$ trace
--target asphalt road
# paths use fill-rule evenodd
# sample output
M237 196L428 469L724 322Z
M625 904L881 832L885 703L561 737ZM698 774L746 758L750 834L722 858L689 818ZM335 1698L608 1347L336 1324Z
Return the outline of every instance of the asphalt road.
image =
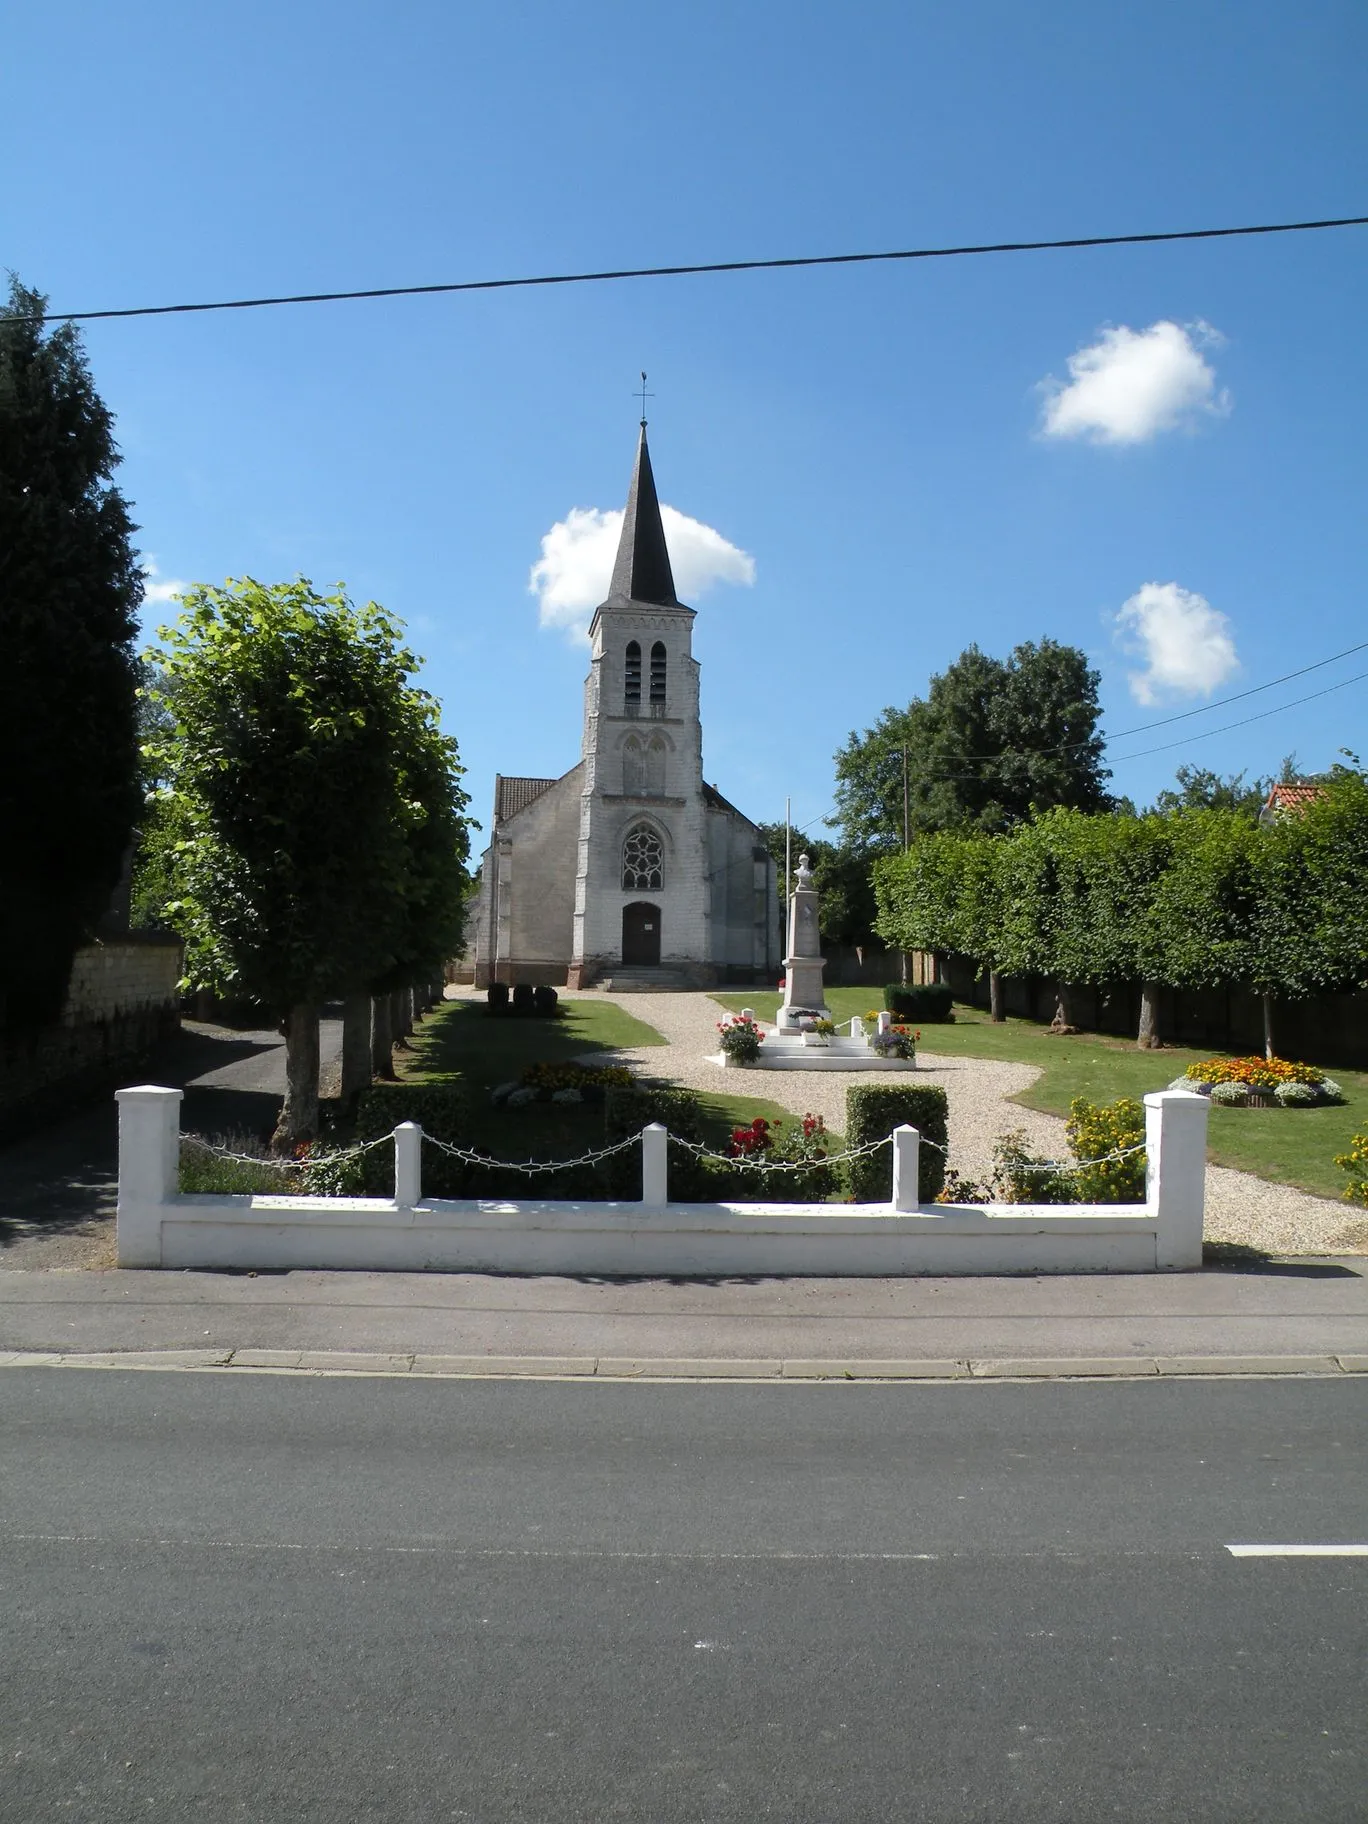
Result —
M1368 1557L1233 1558L1228 1543L1360 1543L1368 1530L1368 1386L1351 1380L944 1386L581 1385L35 1370L7 1374L0 1426L0 1817L9 1820L508 1820L786 1820L796 1824L901 1820L1360 1824L1368 1812L1364 1655Z

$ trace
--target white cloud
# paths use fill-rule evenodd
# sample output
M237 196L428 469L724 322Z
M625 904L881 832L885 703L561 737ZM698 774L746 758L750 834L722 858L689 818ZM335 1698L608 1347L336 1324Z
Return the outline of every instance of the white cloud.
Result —
M144 599L145 604L163 604L176 600L191 585L180 579L161 577L159 569L154 558L146 555L141 569L145 580Z
M1116 628L1127 650L1144 661L1145 668L1128 676L1133 697L1140 703L1149 706L1169 697L1208 695L1238 669L1239 662L1227 615L1213 608L1203 596L1172 583L1147 583L1125 602L1115 616Z
M1191 426L1202 416L1224 416L1232 409L1228 390L1216 391L1216 373L1201 351L1221 345L1220 334L1202 321L1184 326L1162 319L1140 332L1123 325L1101 330L1098 341L1077 351L1068 361L1070 379L1067 384L1051 376L1040 384L1045 397L1041 431L1051 438L1080 438L1103 444L1142 443L1167 430Z
M575 507L542 537L540 558L530 571L529 588L538 598L540 625L585 634L593 612L607 595L624 516L623 511ZM753 584L755 576L755 560L715 530L662 502L661 511L676 586L683 601L696 599L716 583Z

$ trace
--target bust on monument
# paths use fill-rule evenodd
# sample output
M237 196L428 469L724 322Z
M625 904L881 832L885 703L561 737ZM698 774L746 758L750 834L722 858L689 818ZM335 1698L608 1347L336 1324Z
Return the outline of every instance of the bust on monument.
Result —
M789 906L787 952L784 959L786 974L783 1002L778 1012L775 1026L780 1033L805 1030L805 1022L831 1017L825 1003L823 980L825 961L821 954L818 913L818 895L814 886L808 854L800 855Z

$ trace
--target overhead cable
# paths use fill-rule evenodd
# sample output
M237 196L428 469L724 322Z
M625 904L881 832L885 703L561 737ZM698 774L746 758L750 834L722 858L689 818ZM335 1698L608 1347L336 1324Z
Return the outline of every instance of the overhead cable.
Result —
M215 300L0 317L0 322L74 322L256 309L283 306L616 282L629 280L897 262L1207 240L1319 231L1368 225L1367 215L1224 227L844 253L613 269Z

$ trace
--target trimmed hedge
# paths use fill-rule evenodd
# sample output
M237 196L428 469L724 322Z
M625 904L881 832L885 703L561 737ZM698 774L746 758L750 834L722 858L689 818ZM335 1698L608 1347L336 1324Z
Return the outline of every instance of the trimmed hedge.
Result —
M954 1020L952 986L947 983L917 985L896 983L887 985L884 990L884 1007L900 1022L931 1023L948 1023Z
M515 1015L531 1015L535 1009L535 999L533 986L529 983L520 982L514 985L512 991L512 1010Z
M558 1000L557 990L552 986L543 984L533 987L533 1010L538 1016L547 1017L553 1016L557 1012Z
M498 1014L507 1012L510 993L508 984L500 982L493 982L488 985L486 993L488 1012Z
M696 1142L702 1139L699 1098L693 1091L678 1087L637 1083L629 1087L613 1086L606 1093L604 1115L604 1145L609 1145L634 1134L653 1121L666 1126L672 1139L668 1151L668 1182L671 1201L702 1202L721 1200L728 1194L719 1181L722 1170L673 1142L677 1138ZM603 1193L614 1199L629 1200L642 1197L642 1163L638 1148L614 1155L598 1167L607 1187Z
M852 1149L890 1134L902 1123L916 1127L925 1143L919 1148L919 1201L924 1204L934 1202L944 1183L947 1160L942 1148L948 1144L948 1101L945 1089L934 1085L867 1084L848 1087L846 1094L846 1146ZM892 1146L846 1163L848 1189L856 1202L889 1202L892 1195Z

